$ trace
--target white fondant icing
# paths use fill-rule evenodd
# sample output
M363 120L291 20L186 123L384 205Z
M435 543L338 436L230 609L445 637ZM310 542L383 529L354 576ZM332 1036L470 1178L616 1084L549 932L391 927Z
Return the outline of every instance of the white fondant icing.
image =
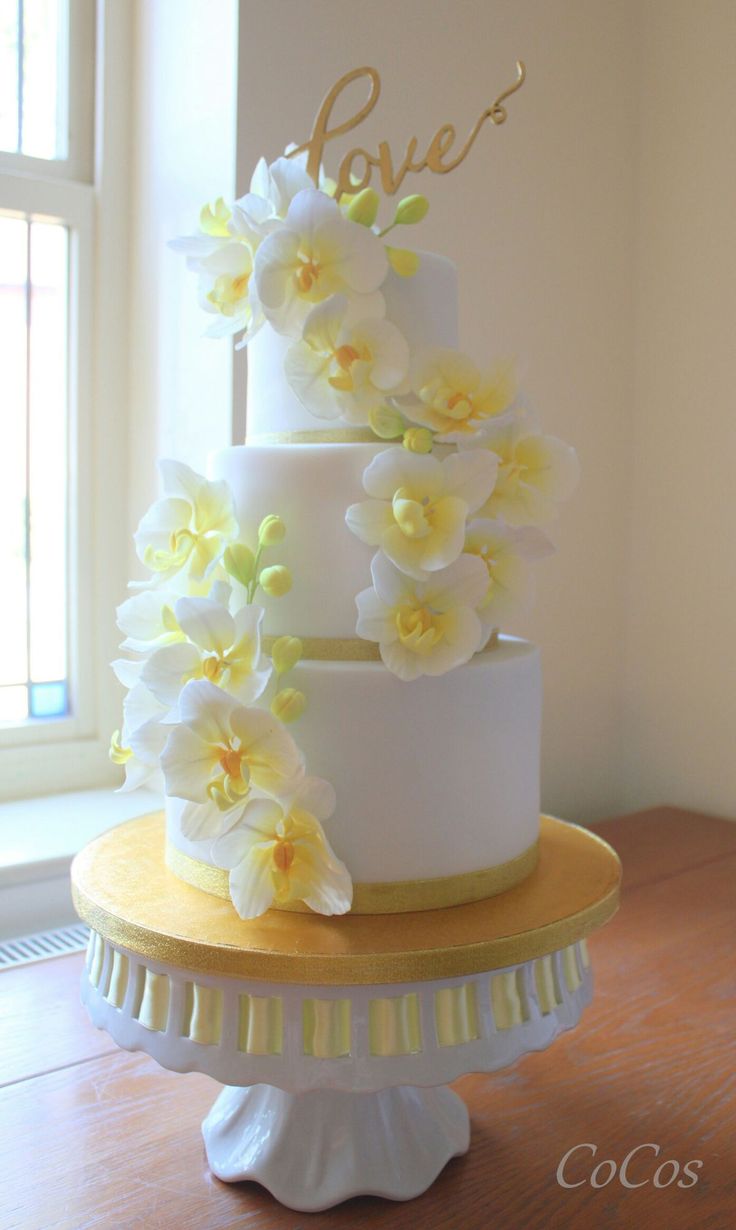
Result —
M422 253L419 270L413 277L402 278L390 271L381 290L386 303L386 317L394 323L405 336L412 350L429 346L457 347L457 269L451 261L433 254ZM249 343L247 354L248 370L247 393L247 439L255 439L262 434L328 430L345 424L317 418L302 406L287 382L284 370L286 354L294 339L277 333L267 325Z
M335 787L338 803L334 816L324 825L328 838L356 882L388 881L451 875L496 866L524 852L538 836L541 688L539 650L528 642L502 636L497 648L444 676L403 683L377 663L302 662L289 678L308 695L308 709L291 731L305 753L309 772L327 778ZM208 844L185 842L178 827L179 802L171 799L167 805L169 838L180 850L204 861L210 861Z
M375 550L359 542L344 523L347 506L364 497L362 478L364 469L385 444L236 446L212 454L208 468L209 478L226 480L233 492L243 540L255 547L260 520L269 513L277 513L287 525L287 538L264 557L264 564L283 563L293 571L293 589L277 600L259 592L255 600L266 607L265 632L276 635L354 637L357 617L355 595L370 584L370 562Z

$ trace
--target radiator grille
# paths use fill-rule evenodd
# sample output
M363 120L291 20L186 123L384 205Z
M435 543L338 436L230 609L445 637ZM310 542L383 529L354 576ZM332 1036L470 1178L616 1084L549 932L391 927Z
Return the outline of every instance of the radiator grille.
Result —
M82 922L52 930L0 942L0 970L81 951L87 947L89 933L88 928Z

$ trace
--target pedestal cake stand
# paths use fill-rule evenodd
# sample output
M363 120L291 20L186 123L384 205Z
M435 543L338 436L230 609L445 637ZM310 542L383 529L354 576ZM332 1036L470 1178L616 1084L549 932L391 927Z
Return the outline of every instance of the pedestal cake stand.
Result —
M469 1117L463 1101L445 1085L465 1073L498 1071L528 1052L545 1049L559 1033L576 1025L593 992L585 936L610 918L617 907L621 864L603 840L578 826L542 817L539 864L526 881L494 898L462 906L411 914L331 917L274 911L246 924L228 903L182 883L164 865L164 817L156 815L126 823L95 840L75 859L72 874L75 908L92 929L81 995L93 1021L125 1049L145 1051L168 1070L204 1072L225 1085L202 1127L212 1173L225 1181L258 1180L283 1204L300 1211L318 1211L361 1193L406 1200L426 1190L449 1159L469 1148Z

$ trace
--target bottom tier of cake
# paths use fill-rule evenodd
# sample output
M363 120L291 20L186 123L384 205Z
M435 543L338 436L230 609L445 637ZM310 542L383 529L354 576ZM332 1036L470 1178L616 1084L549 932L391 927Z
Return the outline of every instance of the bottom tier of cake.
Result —
M501 892L530 873L534 865L540 813L539 784L541 681L538 649L528 642L502 636L495 648L446 676L416 680L409 688L378 663L303 661L294 673L294 683L308 696L308 708L293 732L306 756L308 772L329 779L337 792L337 811L324 826L330 841L357 884L380 885L442 879L446 885L436 904L451 905ZM167 800L168 847L200 863L213 864L208 842L188 842L179 830L180 800ZM181 872L188 860L172 858L169 864ZM431 908L431 892L423 908Z

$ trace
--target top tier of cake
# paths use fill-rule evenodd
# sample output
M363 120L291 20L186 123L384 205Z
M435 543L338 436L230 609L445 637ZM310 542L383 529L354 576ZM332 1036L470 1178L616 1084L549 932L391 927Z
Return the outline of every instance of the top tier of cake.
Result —
M401 277L390 271L381 289L386 305L386 316L404 335L413 354L425 347L456 347L458 343L458 309L457 270L449 259L423 252L418 272L410 277ZM293 433L320 433L343 425L314 417L299 401L288 384L285 373L285 356L294 339L277 333L271 327L263 327L248 345L247 443L278 442L278 438Z

